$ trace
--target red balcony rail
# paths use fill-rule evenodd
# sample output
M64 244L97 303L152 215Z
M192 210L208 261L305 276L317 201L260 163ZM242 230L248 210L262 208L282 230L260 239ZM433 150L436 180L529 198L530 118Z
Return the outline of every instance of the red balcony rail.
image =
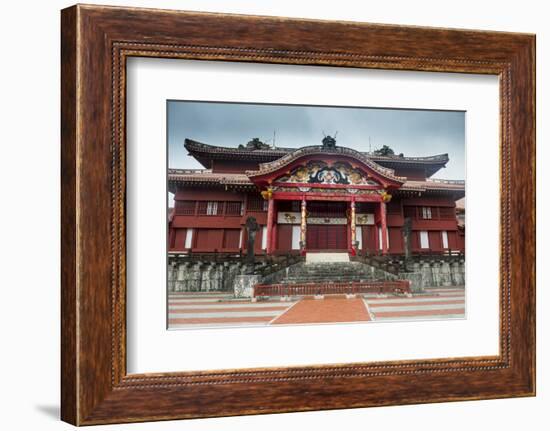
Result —
M340 283L312 283L256 285L253 291L253 297L268 296L303 296L333 294L361 294L365 293L388 294L406 294L411 293L410 285L410 281L406 280L398 280L394 281L352 282Z

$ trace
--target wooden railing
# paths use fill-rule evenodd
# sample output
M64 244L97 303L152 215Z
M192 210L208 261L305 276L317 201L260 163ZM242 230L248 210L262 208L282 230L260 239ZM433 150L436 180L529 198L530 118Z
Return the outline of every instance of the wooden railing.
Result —
M312 283L256 285L253 291L253 297L266 296L304 296L334 294L361 294L365 293L388 294L404 294L411 293L410 284L409 280L397 280L395 281L352 282L340 283Z

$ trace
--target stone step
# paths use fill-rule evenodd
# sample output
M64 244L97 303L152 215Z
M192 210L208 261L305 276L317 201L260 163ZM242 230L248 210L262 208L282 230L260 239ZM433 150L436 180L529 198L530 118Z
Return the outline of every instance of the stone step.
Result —
M353 261L349 262L323 262L309 263L303 262L295 264L287 268L277 272L272 278L264 280L267 283L300 284L311 282L314 283L328 283L370 281L377 280L387 280L389 275L383 271L361 262Z
M318 262L327 263L336 263L334 262L343 263L349 263L349 254L346 252L335 252L331 253L306 253L306 265L314 264Z
M326 277L324 276L333 277L340 277L360 275L361 276L371 276L375 274L375 272L368 271L346 272L339 272L334 271L330 272L293 272L288 274L287 277L298 277L313 276Z
M377 274L349 274L345 275L332 273L333 274L325 274L321 275L315 274L293 275L290 275L286 277L281 277L287 279L293 279L318 278L316 279L333 278L338 278L342 279L349 278L354 278L358 277L363 278L370 278L377 277Z

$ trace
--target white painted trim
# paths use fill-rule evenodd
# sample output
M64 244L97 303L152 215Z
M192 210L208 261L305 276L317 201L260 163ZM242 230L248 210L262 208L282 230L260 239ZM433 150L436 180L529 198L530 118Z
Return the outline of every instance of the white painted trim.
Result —
M427 231L421 231L419 232L420 236L420 248L425 249L429 249L429 236Z
M300 225L293 225L292 228L292 250L299 250L300 248L300 236L301 230Z
M359 214L356 214L356 224L359 225L374 225L375 223L375 218L373 213L363 213Z
M442 242L444 250L449 248L448 241L448 235L447 231L443 231L441 232L442 238Z
M188 249L192 248L193 230L193 228L188 228L186 232L185 244L184 248L187 249Z
M261 247L264 251L267 247L267 226L262 226L262 232Z

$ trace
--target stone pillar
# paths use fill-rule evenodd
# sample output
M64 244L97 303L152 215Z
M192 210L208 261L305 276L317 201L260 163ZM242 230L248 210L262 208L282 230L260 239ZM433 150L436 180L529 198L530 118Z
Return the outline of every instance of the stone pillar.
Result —
M268 200L267 224L267 234L266 251L268 255L272 253L272 242L273 238L272 237L273 235L272 230L273 232L274 205L274 201L271 197Z
M380 213L381 225L382 247L382 253L383 255L387 254L388 250L388 234L387 230L386 209L386 203L382 201L380 203Z
M188 283L189 287L188 288L189 291L200 291L201 289L201 275L202 277L201 263L197 261L193 267L189 276Z
M177 270L175 285L175 291L179 292L189 290L189 289L186 282L186 277L188 277L187 269L188 267L188 263L182 263L178 265Z
M253 298L254 286L260 283L261 279L261 275L236 275L234 282L234 297L239 298Z
M177 264L173 261L168 264L168 291L170 292L174 292L175 290L175 284L177 277Z
M357 248L358 244L356 238L356 209L355 200L353 197L350 203L350 241L349 248L352 256L356 256Z
M184 269L185 263L177 263L173 270L174 290L175 291L181 291L181 280L183 279L185 272L184 274Z
M212 280L211 284L210 289L214 291L219 291L223 290L222 283L221 284L223 277L223 264L219 263L214 263L216 264L211 264L215 267L211 275L211 280Z
M460 260L459 264L458 265L458 271L461 282L461 285L465 285L466 281L465 274L465 264L464 260Z
M240 273L240 263L236 263L232 262L234 263L227 263L227 267L225 275L224 284L224 290L232 290L233 288L233 284L235 276Z
M458 286L463 285L464 283L461 272L460 271L459 263L456 261L451 264L451 280L453 285Z
M301 212L300 235L300 249L302 254L305 254L306 244L306 237L307 221L306 223L307 211L306 202L305 198L303 198L301 204Z
M423 261L420 262L422 276L424 285L424 287L431 286L435 285L434 284L433 273L431 268L429 262Z
M208 264L207 263L205 267L202 271L201 276L201 284L200 291L210 291L212 282L211 280L212 274L212 272L214 268L212 263Z
M440 265L438 261L432 263L433 284L435 286L439 286L441 285L440 280Z
M451 275L449 263L445 261L444 260L441 264L440 271L440 281L441 285L446 286L450 286L451 284Z

